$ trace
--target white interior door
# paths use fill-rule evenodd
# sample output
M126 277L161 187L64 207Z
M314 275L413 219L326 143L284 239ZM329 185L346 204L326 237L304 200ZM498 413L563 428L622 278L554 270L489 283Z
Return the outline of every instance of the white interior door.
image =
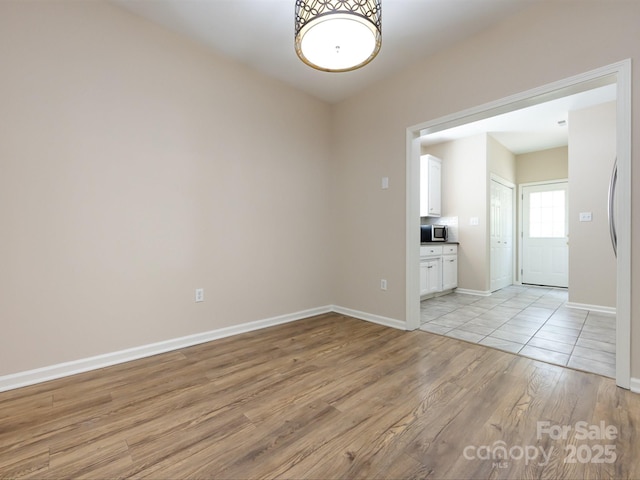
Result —
M523 213L522 272L522 283L529 284L562 287L568 287L568 186L567 182L525 186L522 190Z
M490 215L490 231L491 291L495 291L513 284L513 188L492 179L490 199L491 204Z

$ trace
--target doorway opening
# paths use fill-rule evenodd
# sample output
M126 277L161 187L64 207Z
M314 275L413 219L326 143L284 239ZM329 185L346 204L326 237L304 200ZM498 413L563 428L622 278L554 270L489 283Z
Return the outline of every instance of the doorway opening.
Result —
M407 185L406 254L407 289L406 294L407 329L416 329L420 326L419 277L419 212L418 208L419 188L418 178L421 137L479 120L510 112L614 83L617 91L616 110L617 131L616 136L616 148L618 159L618 178L622 181L617 184L617 222L618 253L616 262L616 383L625 389L630 387L630 255L630 211L631 185L630 180L631 158L630 154L631 134L631 104L630 100L631 80L630 60L621 62L525 92L494 102L407 128Z

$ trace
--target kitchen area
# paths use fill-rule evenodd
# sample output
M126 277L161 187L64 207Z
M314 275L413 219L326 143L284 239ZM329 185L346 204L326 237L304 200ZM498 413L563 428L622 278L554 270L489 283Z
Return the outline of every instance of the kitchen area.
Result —
M421 223L420 270L420 298L425 299L453 291L458 285L458 263L457 218L442 218L442 159L429 154L421 156L421 180L420 209Z
M611 262L604 235L588 233L605 221L599 205L605 203L607 178L615 152L598 152L598 159L587 156L596 150L587 140L604 145L612 135L610 127L615 105L611 101L570 113L572 128L569 134L573 147L571 153L565 144L515 153L492 134L484 132L453 140L446 140L422 146L420 160L420 298L421 330L506 351L553 364L615 377L616 341L615 299L611 304L611 289L616 290L607 266L597 267L602 276L597 282L577 268L595 268L594 261L585 262L581 257L583 242L602 241L596 248ZM522 252L518 240L523 230L520 196L523 186L544 183L553 185L573 179L572 200L565 216L566 229L562 233L569 246L568 230L572 233L571 288L528 283L522 280ZM496 262L495 243L505 242L509 239L506 251L511 262ZM497 286L494 277L498 268L506 270L506 282ZM503 196L492 193L498 187L507 187ZM589 145L589 151L578 150L582 144ZM508 212L500 224L499 212ZM593 216L584 221L585 212L593 212ZM581 284L589 280L590 291ZM597 133L586 127L599 126Z

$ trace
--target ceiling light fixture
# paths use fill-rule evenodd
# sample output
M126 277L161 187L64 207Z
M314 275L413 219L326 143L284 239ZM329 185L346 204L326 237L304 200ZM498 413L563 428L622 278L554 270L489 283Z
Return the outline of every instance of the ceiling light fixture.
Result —
M316 69L329 72L344 72L357 69L369 63L378 53L381 47L381 0L296 0L295 9L295 46L297 54L304 63Z

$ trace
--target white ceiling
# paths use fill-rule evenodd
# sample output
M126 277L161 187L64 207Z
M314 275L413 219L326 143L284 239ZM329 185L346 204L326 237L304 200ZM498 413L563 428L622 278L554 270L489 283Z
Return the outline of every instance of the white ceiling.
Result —
M114 4L205 45L215 51L327 102L336 103L349 97L363 88L391 75L415 62L494 25L517 13L545 0L382 0L383 43L379 55L368 65L354 72L336 73L321 72L307 66L298 59L294 47L294 22L295 0L109 0ZM615 98L615 85L581 94L430 135L422 140L424 145L487 131L515 154L567 145L567 129L557 126L558 119L566 119L567 110L582 108Z
M481 133L488 133L514 154L520 154L562 146L566 146L568 142L568 122L561 126L558 122L567 122L569 111L577 110L615 100L617 93L616 84L614 83L525 108L459 126L427 135L421 138L421 145L427 145L469 137Z
M295 0L112 0L112 2L165 27L190 37L229 57L328 102L341 101L363 88L433 53L489 27L505 18L544 0L382 0L382 48L377 57L368 65L356 71L343 73L320 72L305 65L297 57L294 47L294 22Z

